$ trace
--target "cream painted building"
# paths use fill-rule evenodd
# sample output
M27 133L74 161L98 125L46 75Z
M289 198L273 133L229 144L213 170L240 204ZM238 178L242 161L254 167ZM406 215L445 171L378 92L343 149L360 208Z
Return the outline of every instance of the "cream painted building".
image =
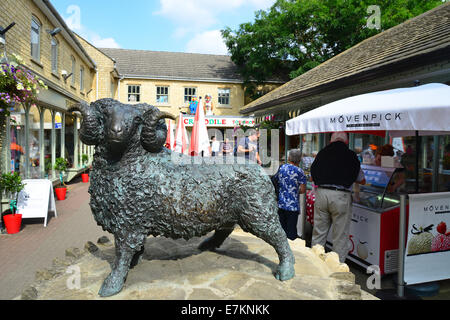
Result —
M84 153L92 160L93 148L83 145L78 138L78 129L80 120L67 113L68 108L74 103L91 101L96 95L93 84L96 74L97 65L67 26L62 18L48 0L5 0L0 2L0 27L4 28L13 23L13 27L6 32L0 44L2 62L7 62L3 54L4 49L8 56L17 55L23 59L20 67L30 71L41 79L48 86L48 90L40 90L35 104L27 106L17 104L6 123L0 163L2 172L15 171L20 173L23 178L42 178L47 177L57 183L59 174L52 169L57 157L63 157L69 160L69 169L66 173L66 179L69 180L84 170L81 159Z
M0 162L2 172L17 171L25 178L42 178L47 177L57 183L59 174L52 169L56 158L63 157L69 160L70 165L65 180L70 180L85 170L81 158L85 153L91 162L94 148L85 145L79 140L78 131L81 120L77 116L67 112L72 104L83 102L89 103L102 98L113 98L123 103L147 103L178 116L182 111L185 115L185 123L188 128L192 126L194 116L189 114L189 106L193 97L204 99L207 94L212 97L212 115L207 116L209 128L217 128L222 131L227 128L234 128L240 125L253 126L255 121L251 115L244 116L239 112L249 100L245 97L243 81L229 56L170 52L98 48L70 30L49 0L2 0L0 4L0 30L14 22L13 27L7 31L0 44L0 52L18 55L23 59L21 67L29 70L44 81L48 88L39 92L36 103L29 106L16 105L6 124ZM279 86L279 82L272 82L268 86ZM19 146L17 151L12 148L15 144Z

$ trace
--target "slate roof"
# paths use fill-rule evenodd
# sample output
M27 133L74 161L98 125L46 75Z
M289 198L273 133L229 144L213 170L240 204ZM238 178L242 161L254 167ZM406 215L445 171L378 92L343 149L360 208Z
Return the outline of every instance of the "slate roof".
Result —
M239 75L237 67L231 60L230 56L222 55L201 54L189 53L137 50L102 48L98 49L115 60L118 71L120 75L128 77L175 80L187 80L243 83L242 77Z
M240 112L245 114L293 101L317 93L323 92L332 86L339 88L343 82L353 78L352 83L357 83L355 79L365 73L374 72L378 70L390 71L390 67L400 63L405 63L415 57L422 56L431 52L439 52L441 56L450 58L450 1L446 3L363 41L351 48L337 55L311 70L288 82L258 99L242 107ZM410 64L404 67L411 68L415 66Z

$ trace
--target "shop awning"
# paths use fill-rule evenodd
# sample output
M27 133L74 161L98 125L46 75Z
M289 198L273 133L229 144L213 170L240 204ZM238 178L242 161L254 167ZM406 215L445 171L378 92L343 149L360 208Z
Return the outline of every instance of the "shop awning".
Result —
M368 133L374 132L389 131L390 136L414 136L418 130L419 135L429 135L450 134L450 87L444 84L433 83L415 87L394 89L359 95L336 101L310 111L286 122L286 135L293 135L342 131Z

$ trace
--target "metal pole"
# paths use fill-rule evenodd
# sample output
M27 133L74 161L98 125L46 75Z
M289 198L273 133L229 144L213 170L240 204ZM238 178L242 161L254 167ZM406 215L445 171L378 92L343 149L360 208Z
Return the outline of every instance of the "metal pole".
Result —
M433 152L432 173L432 192L436 192L438 191L439 181L439 156L440 140L440 136L434 136L433 139L433 145L434 147Z
M418 193L419 191L419 165L420 149L420 144L419 135L418 131L415 132L416 146L416 160L415 173L416 177L415 186L415 192Z
M400 197L400 205L399 238L399 244L398 259L399 263L398 270L398 278L397 293L398 297L404 297L404 289L405 285L404 280L404 259L405 247L406 225L406 194L402 194Z

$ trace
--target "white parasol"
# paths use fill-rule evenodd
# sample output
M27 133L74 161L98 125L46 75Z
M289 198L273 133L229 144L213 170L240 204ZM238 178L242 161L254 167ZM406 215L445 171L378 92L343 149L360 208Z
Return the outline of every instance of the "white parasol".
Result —
M185 127L184 122L183 114L181 112L180 114L176 131L175 139L173 149L173 151L184 154L188 155L189 150L188 145L189 144L187 132Z
M292 135L341 131L354 132L383 131L389 131L390 136L414 136L417 130L419 135L437 135L450 133L450 87L444 84L433 83L415 87L394 89L358 95L333 102L303 114L286 122L286 135Z

